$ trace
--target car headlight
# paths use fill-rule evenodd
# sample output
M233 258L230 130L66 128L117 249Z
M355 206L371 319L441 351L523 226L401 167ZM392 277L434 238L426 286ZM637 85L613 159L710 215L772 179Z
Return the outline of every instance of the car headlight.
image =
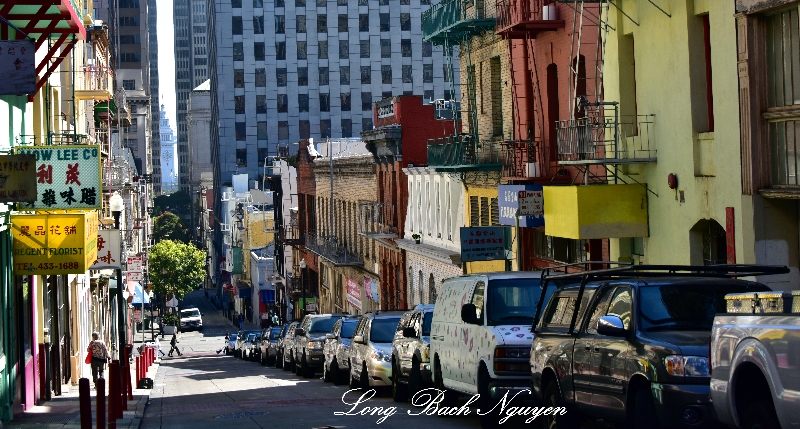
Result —
M315 349L322 348L322 341L309 341L308 346L309 349Z
M389 362L391 359L391 355L386 353L379 350L373 350L371 356L373 360L380 361Z
M664 358L666 370L669 374L674 376L697 377L710 377L708 358L705 357L691 356L671 355Z
M424 362L428 362L429 360L429 351L430 347L429 346L425 346L427 347L422 348L420 352L421 357Z

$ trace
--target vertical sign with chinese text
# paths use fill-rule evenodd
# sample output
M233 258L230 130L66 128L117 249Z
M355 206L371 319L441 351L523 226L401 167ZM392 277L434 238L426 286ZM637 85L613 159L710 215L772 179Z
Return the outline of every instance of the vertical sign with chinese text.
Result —
M120 231L116 229L106 229L104 230L99 230L97 236L97 258L94 263L90 268L91 270L108 269L117 269L121 268L120 243Z
M33 146L19 147L15 150L17 154L33 154L36 158L36 174L37 198L35 202L20 204L20 210L45 210L64 209L68 210L89 209L100 209L102 201L101 161L100 145L62 145L60 146Z
M36 94L36 81L37 75L36 71L35 50L35 41L31 40L0 40L0 77L0 95L9 95L32 94Z

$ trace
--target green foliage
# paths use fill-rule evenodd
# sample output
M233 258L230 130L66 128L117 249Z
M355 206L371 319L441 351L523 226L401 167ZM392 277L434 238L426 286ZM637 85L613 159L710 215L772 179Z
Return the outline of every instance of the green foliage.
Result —
M157 243L151 250L149 261L150 269L150 278L153 284L154 292L165 296L174 293L178 299L182 299L186 293L190 292L206 278L205 261L206 255L204 251L198 249L192 244L187 244L171 240L164 240Z
M153 236L156 242L166 239L180 241L187 244L191 239L189 231L184 225L181 219L171 212L166 212L155 218L154 223L154 229Z
M167 314L163 316L162 321L165 326L178 326L180 322L180 319L177 314L171 313L173 314Z
M175 213L181 217L185 217L189 216L192 202L189 194L185 191L180 191L167 195L161 195L154 198L154 216L157 216L165 212L171 212Z

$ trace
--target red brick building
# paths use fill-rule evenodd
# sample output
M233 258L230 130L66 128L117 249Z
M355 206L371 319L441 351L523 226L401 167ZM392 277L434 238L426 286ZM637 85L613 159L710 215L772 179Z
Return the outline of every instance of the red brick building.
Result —
M312 143L308 140L300 140L297 158L297 190L298 194L297 223L299 243L305 243L305 238L308 233L316 233L317 229L316 222L317 215L316 202L316 181L313 166L314 157L309 151L309 147ZM291 267L292 279L287 286L294 305L294 312L296 317L302 317L300 300L303 294L303 282L305 286L305 295L309 298L318 296L319 274L319 257L306 249L303 244L293 246L293 267ZM305 260L306 266L305 270L300 269L300 260Z

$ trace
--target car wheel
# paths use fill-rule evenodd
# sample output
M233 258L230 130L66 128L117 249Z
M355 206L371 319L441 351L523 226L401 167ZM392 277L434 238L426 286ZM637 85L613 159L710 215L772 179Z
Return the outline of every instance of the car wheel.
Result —
M440 390L443 394L442 406L449 407L453 407L457 405L458 396L456 392L450 390L445 388L443 381L441 366L437 355L435 359L435 374L436 372L435 382L436 388Z
M284 371L290 371L291 369L291 363L287 361L285 356L282 356L281 358L281 362L282 362L281 366Z
M344 379L344 375L338 365L338 361L334 358L330 365L331 381L336 385L343 384Z
M400 382L400 370L395 360L392 360L392 397L395 402L406 402L408 399L408 392L407 385Z
M352 389L359 389L360 385L358 381L353 377L352 370L351 370L349 374L349 388Z
M275 358L274 359L274 364L276 368L283 368L284 366L283 358L281 354L276 354Z
M294 363L294 371L297 376L302 376L302 362L296 361Z
M638 390L634 397L634 403L632 408L629 413L629 427L634 429L655 428L659 427L657 420L654 419L656 412L653 395L649 385Z
M267 360L262 352L260 355L259 364L260 362L261 366L266 366L267 364Z
M574 424L577 420L570 409L564 414L551 414L543 416L543 427L550 429L569 429L575 427ZM543 407L560 407L564 408L565 404L557 381L553 380L546 387L543 394Z
M501 413L498 409L496 401L492 400L489 390L489 385L491 379L486 368L482 366L478 376L478 386L479 400L478 404L480 413L479 417L482 429L491 429L500 427L499 421L501 418Z
M311 378L313 377L315 372L314 369L309 366L306 356L304 352L301 362L301 375L305 378Z
M758 429L779 428L780 424L773 403L771 399L763 399L751 404L746 410L741 422L742 429Z
M365 390L366 391L370 389L369 376L369 375L366 364L365 362L362 366L362 370L361 370L359 383L361 388Z
M417 392L421 391L423 386L423 381L419 362L416 358L412 360L412 367L411 372L409 377L408 388L408 396L413 399Z

